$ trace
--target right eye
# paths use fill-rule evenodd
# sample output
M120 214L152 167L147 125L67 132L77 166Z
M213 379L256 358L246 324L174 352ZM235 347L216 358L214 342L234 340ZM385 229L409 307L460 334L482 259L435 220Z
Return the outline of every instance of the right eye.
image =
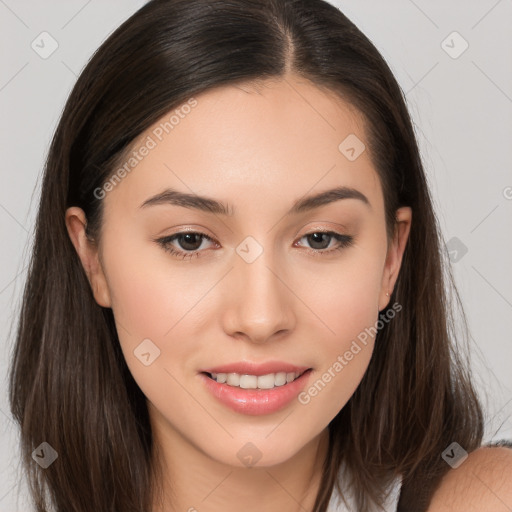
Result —
M208 241L214 242L214 240L206 234L198 232L187 231L178 233L155 240L158 243L163 247L163 249L170 253L174 256L181 259L191 258L195 256L199 256L200 249L203 241L207 240ZM176 242L182 247L180 248L172 244Z

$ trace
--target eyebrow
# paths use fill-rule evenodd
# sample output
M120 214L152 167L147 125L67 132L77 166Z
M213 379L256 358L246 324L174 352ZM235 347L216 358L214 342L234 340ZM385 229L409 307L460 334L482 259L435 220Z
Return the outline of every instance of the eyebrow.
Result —
M167 204L174 205L221 215L230 216L234 216L234 208L228 205L211 198L181 192L174 189L168 188L162 192L148 199L141 204L140 208L145 208L151 206ZM371 209L371 205L367 197L361 192L356 189L348 187L341 186L309 196L301 198L295 201L287 215L302 213L339 200L348 199L356 199L361 201Z

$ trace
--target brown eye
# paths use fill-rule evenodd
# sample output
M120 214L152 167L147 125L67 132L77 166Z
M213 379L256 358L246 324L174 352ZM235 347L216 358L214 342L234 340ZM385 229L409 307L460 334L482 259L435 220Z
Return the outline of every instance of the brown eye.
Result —
M328 249L329 244L333 237L327 233L317 232L319 233L313 233L305 236L313 249Z
M182 249L189 251L197 250L200 246L202 241L202 235L198 233L183 233L185 234L180 234L176 236L176 240Z
M156 240L165 250L182 259L189 258L196 256L199 256L201 246L204 240L213 242L213 239L203 233L197 232L182 232ZM177 242L177 245L172 243Z
M335 232L327 231L315 231L317 232L308 233L299 240L306 239L310 249L319 254L329 253L335 250L340 250L352 245L354 241L354 237L347 235L343 235ZM338 243L334 247L330 246L333 240Z

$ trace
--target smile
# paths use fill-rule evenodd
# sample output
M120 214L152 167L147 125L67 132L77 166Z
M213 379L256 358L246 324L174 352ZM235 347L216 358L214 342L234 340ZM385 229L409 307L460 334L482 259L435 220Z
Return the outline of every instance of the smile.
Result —
M201 372L199 375L208 393L221 404L238 413L248 415L265 415L274 413L290 405L306 385L312 372L311 368L293 372L266 373L261 375L220 372Z
M207 373L210 378L221 384L227 384L228 386L237 387L244 389L272 389L275 387L282 386L294 381L302 375L304 371L299 372L285 372L271 373L264 375L255 375L232 373Z

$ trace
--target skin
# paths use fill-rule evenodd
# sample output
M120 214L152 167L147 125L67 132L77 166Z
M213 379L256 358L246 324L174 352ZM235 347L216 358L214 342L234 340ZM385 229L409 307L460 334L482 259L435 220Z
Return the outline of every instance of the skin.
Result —
M359 334L376 323L379 311L386 307L397 278L412 221L411 208L398 209L394 239L387 240L381 184L367 150L352 162L337 148L350 133L367 143L361 114L339 98L292 74L283 80L211 90L196 97L198 104L103 200L105 211L99 244L92 244L85 236L84 211L74 206L66 212L67 229L90 281L97 304L113 309L123 353L134 377L146 397L161 461L159 468L166 493L164 505L155 504L154 511L286 511L311 510L320 480L320 468L326 453L327 426L352 395L366 371L374 345L373 337L307 405L295 401L276 413L254 416L233 412L209 394L197 373L202 369L230 362L279 360L313 368L308 385L318 380L350 347ZM169 187L222 201L233 207L235 215L228 217L169 204L140 208L141 203ZM357 199L342 199L300 214L286 215L295 200L337 186L353 187L368 197L369 205ZM215 241L202 241L199 257L182 260L165 251L154 239L187 230L204 233ZM327 239L322 249L305 235L324 230L354 236L354 244L338 251L336 238ZM160 356L145 367L132 351L147 337L160 349ZM262 255L249 264L234 250L249 235L263 247ZM254 467L245 467L236 454L250 441L262 456ZM153 126L135 142L139 143L152 134ZM171 245L177 250L186 251L176 239Z
M503 447L482 447L470 453L467 459L458 468L452 469L446 474L433 497L427 512L451 512L455 511L468 512L510 512L512 508L512 449Z

